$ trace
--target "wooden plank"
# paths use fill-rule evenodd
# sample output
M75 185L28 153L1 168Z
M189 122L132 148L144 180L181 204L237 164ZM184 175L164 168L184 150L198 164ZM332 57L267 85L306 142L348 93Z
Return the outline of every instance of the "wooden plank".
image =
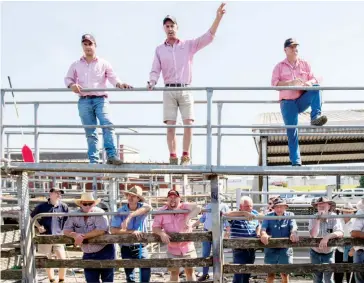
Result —
M273 238L269 239L268 246L261 243L260 239L252 238L251 239L247 238L243 239L244 238L236 239L224 239L223 244L224 248L231 248L235 249L240 248L240 249L255 248L275 248L298 247L318 247L321 238L300 237L300 241L296 243L291 242L288 238ZM329 240L328 245L332 247L349 245L354 246L364 246L364 239L346 237L346 238L333 239Z
M356 264L350 263L324 264L315 264L306 263L302 264L253 264L242 265L238 264L225 264L223 267L223 273L227 274L242 273L286 273L305 274L315 272L363 272L364 268L364 264L354 263Z
M22 270L16 270L8 269L6 270L1 270L0 275L2 281L5 280L21 280L22 278Z
M3 224L5 225L1 225L1 233L17 230L19 230L19 224Z
M106 244L117 243L140 243L161 242L160 238L157 234L149 233L143 233L143 240L137 240L136 236L132 234L112 235L106 235L100 236L90 239L84 241L84 243ZM171 238L170 241L173 242L183 242L190 241L197 242L212 241L212 232L196 232L194 233L170 233ZM74 240L72 238L62 235L58 236L52 235L41 236L39 235L34 237L33 242L40 244L73 244Z
M158 259L136 259L102 260L92 260L70 259L66 260L54 259L48 259L45 257L36 257L36 267L39 268L146 268L151 267L151 268L174 267L208 267L213 265L212 257L205 258L183 259L168 258Z

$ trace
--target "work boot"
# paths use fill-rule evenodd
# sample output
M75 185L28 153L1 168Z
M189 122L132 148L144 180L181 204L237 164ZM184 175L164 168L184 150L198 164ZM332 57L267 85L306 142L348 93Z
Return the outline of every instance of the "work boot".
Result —
M200 282L205 281L210 278L209 274L205 274L201 276L198 280Z
M122 165L123 163L120 159L114 156L115 157L109 157L107 161L107 164L114 165Z
M181 165L186 166L186 165L190 165L191 160L189 156L185 155L181 157Z
M171 165L178 165L178 157L172 157L172 155L169 159L170 166Z
M319 116L315 119L311 121L311 125L316 126L322 126L327 123L328 120L326 116L322 115Z

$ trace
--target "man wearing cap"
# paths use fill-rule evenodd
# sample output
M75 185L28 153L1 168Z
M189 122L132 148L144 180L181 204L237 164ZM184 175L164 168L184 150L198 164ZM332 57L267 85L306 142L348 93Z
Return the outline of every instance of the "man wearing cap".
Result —
M291 37L284 42L284 51L286 55L286 59L276 65L274 69L271 82L272 86L288 86L303 87L318 86L318 81L315 77L312 71L309 63L298 57L298 42ZM323 126L327 121L327 117L320 114L322 102L320 91L316 90L300 91L302 90L281 90L279 94L280 106L283 119L285 125L298 125L298 114L303 112L311 106L311 125L316 126ZM302 164L300 154L298 136L298 130L294 128L287 129L289 154L290 160L293 166L301 166Z
M299 240L298 234L297 232L298 228L295 219L284 219L282 220L263 220L261 230L261 242L266 246L269 242L269 238L289 238L293 242L298 242ZM264 251L265 255L264 262L266 264L293 264L293 248L265 248ZM293 216L294 213L285 211L288 207L287 203L283 199L279 198L274 199L272 207L274 211L265 216ZM289 275L285 273L281 273L282 283L286 283L289 282ZM268 274L267 283L273 283L275 278L275 274Z
M102 126L108 125L111 127L102 128L103 134L103 141L107 156L107 164L121 165L121 161L117 156L117 150L115 144L115 135L112 122L110 120L108 107L109 103L107 99L108 93L103 91L82 92L83 88L93 89L91 88L105 89L107 86L106 82L107 80L115 87L123 89L132 87L127 84L121 82L114 72L110 63L96 55L96 42L94 37L90 34L86 34L81 37L81 42L84 53L82 57L71 65L64 80L66 86L79 96L78 107L80 119L83 125L97 125L97 118ZM88 156L90 163L99 163L98 142L98 134L96 128L85 128L88 146Z
M52 188L49 192L49 197L47 201L36 206L31 213L31 217L34 218L37 214L44 213L68 213L69 209L66 203L61 202L61 195L64 194L64 191L58 188ZM35 221L35 225L40 235L63 235L62 231L67 218L62 216L60 217L43 217ZM38 253L44 254L49 258L51 258L53 252L56 255L57 259L66 259L65 248L63 244L38 244ZM60 268L58 274L59 278L59 282L64 282L66 272L66 268ZM54 276L54 270L51 268L46 269L48 277L50 282L55 282Z
M163 243L168 244L167 256L170 258L197 258L196 250L193 242L170 242L170 237L167 233L192 233L192 228L191 219L200 213L201 209L200 205L185 202L181 203L181 199L177 190L170 190L167 195L167 204L158 210L160 211L175 210L188 210L190 213L183 214L179 213L171 214L156 215L153 222L153 232L159 235ZM185 270L187 281L196 281L196 277L194 273L194 268L190 267L184 267ZM179 281L179 267L175 268L170 268L169 271L171 272L170 281Z
M115 249L114 244L88 244L86 240L109 233L109 224L107 216L91 216L79 216L69 217L66 222L64 228L64 235L74 238L74 246L81 246L83 253L82 259L87 260L115 260ZM104 282L113 282L114 276L114 268L85 268L84 271L86 282L89 283L99 282L100 278ZM75 200L76 205L80 207L75 213L104 213L104 210L95 206L100 203L100 199L95 200L95 199L92 193L83 193L80 199Z
M355 214L356 210L352 204L349 202L342 205L344 206L336 209L340 212L348 217L344 218L339 218L339 222L340 221L343 228L344 237L351 237L350 233L351 233L354 221L355 220L351 216ZM355 251L353 247L349 245L343 247L339 246L335 252L335 263L345 263L343 262L353 263L353 258ZM343 283L344 273L334 273L334 283ZM356 282L352 272L346 272L346 283L354 283Z
M310 251L311 264L323 264L334 263L334 257L335 247L328 247L328 241L331 239L344 237L343 228L339 219L335 218L322 218L318 219L309 219L309 231L310 237L315 238L323 238L320 242L318 247L312 247ZM325 197L321 197L316 200L312 204L314 208L316 208L318 212L314 215L319 215L322 217L328 216L328 215L332 216L337 215L333 211L336 205L335 202L331 201ZM333 272L313 272L313 283L334 283Z
M123 205L116 211L119 213L130 213L127 215L119 215L113 216L111 224L111 234L123 234L127 233L134 234L139 241L142 237L142 233L147 233L147 213L151 210L151 206L145 202L145 199L142 195L142 188L138 186L133 186L130 190L124 193L126 195L128 203ZM121 257L124 259L147 259L149 256L146 244L120 244L121 252ZM150 282L151 272L151 268L141 268L141 282ZM125 271L127 282L136 282L135 277L134 268L124 268Z
M355 238L364 239L364 218L355 218L352 228L351 233L351 237ZM355 253L354 254L354 263L357 263L364 264L364 246L354 246ZM364 282L364 271L360 272L354 272L355 279L357 283L359 283ZM364 199L363 199L357 204L358 212L355 214L359 215L364 213Z
M163 23L164 28L167 38L163 44L159 45L156 50L147 88L152 89L157 84L161 71L163 76L165 87L186 87L190 85L192 80L192 65L194 55L200 50L212 42L222 18L225 13L224 3L218 8L216 17L210 29L203 35L195 39L189 40L182 40L177 37L178 26L175 17L169 15L164 18ZM176 125L178 108L179 108L184 125L192 125L195 118L194 111L194 100L191 91L165 91L163 95L163 121L168 125ZM178 159L176 154L177 146L176 134L174 128L167 128L167 142L170 154L170 164L178 165ZM191 162L189 154L191 145L192 135L192 128L185 128L183 140L183 153L181 159L181 165L187 165Z

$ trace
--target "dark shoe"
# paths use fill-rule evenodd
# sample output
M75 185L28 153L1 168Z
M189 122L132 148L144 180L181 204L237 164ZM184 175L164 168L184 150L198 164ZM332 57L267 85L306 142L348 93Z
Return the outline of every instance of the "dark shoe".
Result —
M291 166L297 166L301 167L303 165L301 164L294 164Z
M189 156L184 155L184 156L181 157L181 165L186 166L186 165L190 165L191 160Z
M121 160L116 157L110 157L109 159L108 157L107 164L114 165L122 165L123 163Z
M170 165L178 165L178 157L170 157L169 160Z
M322 115L320 116L319 116L315 119L311 121L311 125L316 126L322 126L327 123L328 120L326 116Z
M205 281L210 278L209 275L210 274L204 274L206 275L202 275L198 280L200 282Z

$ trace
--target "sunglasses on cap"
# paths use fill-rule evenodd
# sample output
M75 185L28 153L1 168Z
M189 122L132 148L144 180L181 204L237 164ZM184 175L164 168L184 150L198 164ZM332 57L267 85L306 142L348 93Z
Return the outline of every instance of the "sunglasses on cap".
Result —
M81 203L83 207L84 206L91 206L95 203L92 202L90 203Z

